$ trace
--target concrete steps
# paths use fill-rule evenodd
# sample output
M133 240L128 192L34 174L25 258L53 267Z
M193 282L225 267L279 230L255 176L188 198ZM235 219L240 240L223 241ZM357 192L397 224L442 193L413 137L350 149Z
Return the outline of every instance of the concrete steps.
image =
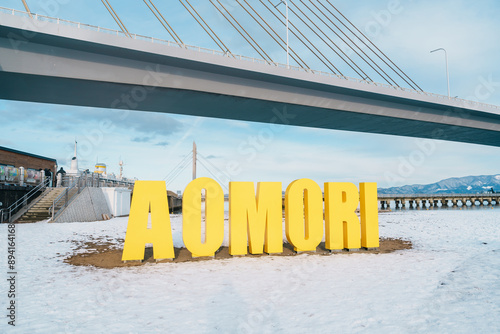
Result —
M40 196L44 196L25 213L16 221L19 223L31 223L41 221L50 218L50 214L49 209L52 205L54 200L62 194L67 188L50 188Z

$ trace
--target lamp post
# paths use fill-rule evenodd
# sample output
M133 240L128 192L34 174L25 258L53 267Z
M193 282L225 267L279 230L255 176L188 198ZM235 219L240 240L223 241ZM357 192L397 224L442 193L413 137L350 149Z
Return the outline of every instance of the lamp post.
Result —
M447 51L443 48L438 48L438 49L430 51L430 53L432 53L438 51L444 51L445 55L446 67L447 80L448 96L449 100L451 98L450 94L450 90L449 75L448 62Z
M275 8L277 7L282 3L284 3L286 7L286 35L287 53L287 68L289 68L289 21L288 6L287 1L283 0L281 0L275 7Z

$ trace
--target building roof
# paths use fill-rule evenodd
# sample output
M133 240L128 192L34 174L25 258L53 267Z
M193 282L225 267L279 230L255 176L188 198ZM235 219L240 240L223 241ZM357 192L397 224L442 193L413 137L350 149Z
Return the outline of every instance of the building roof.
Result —
M56 159L46 157L33 154L16 150L9 148L1 146L0 145L0 150L6 151L14 153L28 156L45 160L57 162Z

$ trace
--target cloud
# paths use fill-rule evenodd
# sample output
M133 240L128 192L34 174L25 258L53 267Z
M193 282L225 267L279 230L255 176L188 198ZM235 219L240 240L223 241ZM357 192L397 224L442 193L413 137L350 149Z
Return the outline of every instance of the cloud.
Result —
M153 139L150 137L136 137L132 139L133 142L144 143L150 142Z
M151 137L155 135L167 137L184 129L184 123L167 114L137 111L111 110L94 108L67 106L42 104L10 101L0 101L0 117L4 126L10 126L17 124L27 125L34 128L42 128L49 131L71 133L76 135L92 131L104 127L112 131L133 131L137 133L137 137L146 136ZM11 115L17 115L13 118Z
M161 141L163 142L159 142L154 145L156 146L160 146L164 147L169 145L170 144L166 141Z

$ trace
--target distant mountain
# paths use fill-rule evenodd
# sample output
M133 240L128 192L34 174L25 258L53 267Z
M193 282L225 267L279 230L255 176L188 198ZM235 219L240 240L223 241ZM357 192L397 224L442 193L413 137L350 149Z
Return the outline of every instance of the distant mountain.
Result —
M378 189L378 194L415 194L419 193L432 194L459 193L482 193L490 191L492 187L495 192L500 192L500 175L484 175L482 176L469 176L457 178L450 178L432 184L422 185L408 185L399 187L383 188Z

